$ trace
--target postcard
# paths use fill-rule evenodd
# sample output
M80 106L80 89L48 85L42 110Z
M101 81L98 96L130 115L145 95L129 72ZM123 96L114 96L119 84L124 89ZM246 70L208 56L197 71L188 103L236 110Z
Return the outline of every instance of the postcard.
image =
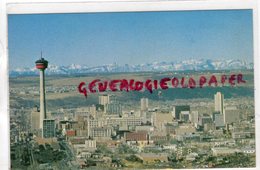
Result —
M252 9L218 9L213 10L141 11L46 14L14 14L8 15L9 90L10 162L11 169L192 169L215 168L256 168L256 135L254 67L254 18Z

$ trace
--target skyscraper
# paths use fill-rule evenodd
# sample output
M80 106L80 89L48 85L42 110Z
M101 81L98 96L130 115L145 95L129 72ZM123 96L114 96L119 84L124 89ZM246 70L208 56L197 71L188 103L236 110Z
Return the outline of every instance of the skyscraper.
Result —
M197 111L191 111L190 114L190 118L191 124L192 122L195 126L196 125L198 124L199 112Z
M215 110L216 112L220 112L222 115L224 112L224 94L221 94L221 92L217 92L214 96L215 106Z
M180 120L186 122L188 122L190 118L190 112L188 111L181 111L180 114Z
M216 114L215 117L214 123L215 121L215 127L218 128L225 127L224 120L224 115L222 114Z
M235 122L239 122L240 118L240 115L239 110L238 110L235 108L229 107L231 108L226 108L224 111L224 123L227 124L233 123Z
M104 95L99 96L99 103L100 105L104 105L104 106L110 103L110 95L106 94L102 94Z
M55 137L56 133L55 126L55 120L51 119L44 119L43 122L43 137L46 138L51 138Z
M107 114L121 115L122 113L122 106L118 101L114 101L110 103L105 106L106 108L105 110Z
M37 132L40 128L40 112L38 106L37 106L32 110L31 115L31 131L33 132Z
M173 116L176 120L180 120L180 113L183 111L190 111L190 106L188 105L181 105L177 106L173 106L173 111L172 112Z
M141 98L141 102L140 100L141 104L141 111L145 111L148 110L148 98Z

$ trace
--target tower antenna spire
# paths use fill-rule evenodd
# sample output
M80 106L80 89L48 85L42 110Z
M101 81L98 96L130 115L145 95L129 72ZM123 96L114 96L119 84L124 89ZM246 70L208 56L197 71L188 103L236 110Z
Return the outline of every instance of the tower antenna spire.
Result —
M41 60L42 58L42 49L41 51Z

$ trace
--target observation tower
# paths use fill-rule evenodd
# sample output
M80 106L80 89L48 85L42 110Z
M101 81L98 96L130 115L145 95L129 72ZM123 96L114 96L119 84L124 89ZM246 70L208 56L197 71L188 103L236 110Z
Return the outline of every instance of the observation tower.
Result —
M40 59L35 62L37 70L38 68L40 72L40 129L43 129L43 120L46 119L47 119L46 109L45 94L45 78L44 71L48 66L48 61L41 57Z

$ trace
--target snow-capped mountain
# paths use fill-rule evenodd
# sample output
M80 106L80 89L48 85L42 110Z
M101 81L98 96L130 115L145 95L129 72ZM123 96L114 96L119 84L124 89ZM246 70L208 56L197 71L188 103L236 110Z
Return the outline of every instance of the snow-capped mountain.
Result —
M197 59L199 60L193 59L189 59L191 60L186 60L178 62L156 62L141 64L132 65L126 64L125 65L111 64L97 66L91 67L83 65L72 64L68 66L49 65L46 71L46 75L67 75L74 74L95 73L102 73L125 72L131 72L152 71L156 72L169 71L179 71L192 70L196 71L211 70L222 70L245 69L253 69L253 64L242 60L215 60ZM18 68L10 71L10 76L29 75L39 75L37 68Z

